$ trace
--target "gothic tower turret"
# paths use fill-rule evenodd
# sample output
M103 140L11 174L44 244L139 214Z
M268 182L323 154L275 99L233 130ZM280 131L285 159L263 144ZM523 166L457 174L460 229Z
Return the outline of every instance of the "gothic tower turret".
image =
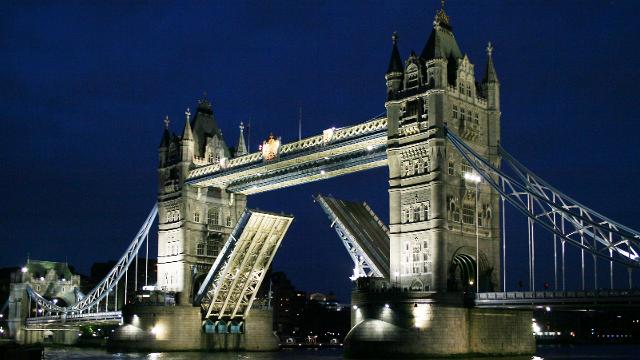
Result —
M499 134L499 112L496 107L497 79L491 58L486 83L486 91L476 83L473 64L460 50L444 7L437 12L430 35L420 55L412 53L406 62L402 86L386 102L388 129L387 153L389 170L390 227L390 266L391 282L404 288L416 291L461 291L476 288L479 279L481 290L486 291L498 288L497 276L500 266L498 213L499 203L497 193L484 183L478 184L478 204L475 203L475 185L466 180L464 174L474 171L445 138L445 130L455 133L493 163L499 163L499 157L496 151ZM476 246L476 224L478 224L479 246ZM480 275L475 273L476 266L480 262Z
M236 157L245 155L248 153L245 142L243 130L244 130L244 124L241 122L239 126L240 131L239 135L238 144L236 149L235 154Z
M246 205L246 196L230 194L224 189L196 187L185 183L190 171L199 166L223 166L231 155L214 118L211 103L205 99L199 101L193 120L189 108L185 113L185 123L181 137L169 133L167 120L159 151L160 163L158 168L159 180L158 205L159 222L158 241L158 285L161 289L180 293L178 299L181 304L190 303L207 271L215 259Z
M404 69L401 57L399 52L397 43L398 39L398 35L395 31L392 35L392 44L393 44L391 56L388 68L385 77L387 85L387 95L388 99L392 98L395 93L402 89L402 85L404 76Z
M492 57L493 49L491 42L489 42L486 49L487 53L487 63L484 76L482 82L482 86L484 95L487 100L488 108L499 111L500 109L500 85L497 76Z

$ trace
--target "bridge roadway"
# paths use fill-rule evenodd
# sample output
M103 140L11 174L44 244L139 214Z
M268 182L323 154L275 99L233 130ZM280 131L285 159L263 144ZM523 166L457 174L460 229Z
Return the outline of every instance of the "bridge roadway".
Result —
M32 328L36 326L49 325L74 325L90 323L111 324L122 324L122 311L112 311L110 312L87 313L77 314L69 314L53 315L25 318L25 324L28 328Z
M640 290L635 289L633 290L608 290L586 291L537 291L515 292L494 292L476 293L473 302L474 306L480 308L520 308L533 309L548 306L555 308L572 309L589 309L603 307L640 307Z
M225 188L232 193L253 194L320 180L387 165L386 147L387 143L387 118L377 118L354 126L327 129L321 134L290 143L279 145L276 158L269 160L264 158L262 152L255 152L215 164L205 165L191 170L186 183L194 186Z

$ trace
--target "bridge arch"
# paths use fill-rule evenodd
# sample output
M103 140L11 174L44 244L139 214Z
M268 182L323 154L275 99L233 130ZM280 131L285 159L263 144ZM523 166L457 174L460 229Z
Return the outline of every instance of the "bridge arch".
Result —
M485 254L481 250L479 253L479 277L476 273L478 269L476 261L476 249L468 246L459 247L453 254L449 266L449 272L447 282L448 291L467 291L476 292L478 277L480 282L480 291L493 291L494 287L491 280L493 269L490 265Z

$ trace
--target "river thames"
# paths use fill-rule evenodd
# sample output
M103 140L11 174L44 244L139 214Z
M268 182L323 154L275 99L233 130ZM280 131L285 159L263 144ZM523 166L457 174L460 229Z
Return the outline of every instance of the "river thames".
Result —
M343 359L342 349L288 349L277 352L263 353L214 353L192 352L156 353L109 353L103 350L97 349L65 348L46 348L45 353L45 359L50 360L86 359L93 360L119 359L176 360L303 360L334 360ZM621 360L638 359L638 352L640 345L593 345L557 346L553 345L537 346L536 356L512 357L499 358L505 360L549 360L572 359L608 359Z

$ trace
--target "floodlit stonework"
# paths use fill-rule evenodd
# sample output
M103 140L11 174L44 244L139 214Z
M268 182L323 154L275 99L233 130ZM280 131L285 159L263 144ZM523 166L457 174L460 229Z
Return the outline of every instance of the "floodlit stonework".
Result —
M482 80L475 80L474 66L458 46L447 17L437 17L431 34L421 54L412 53L403 63L399 51L398 36L394 34L391 60L385 77L387 84L388 153L390 213L390 240L391 244L390 265L391 281L398 286L416 291L440 291L463 290L476 287L476 221L478 226L480 257L480 291L498 290L500 263L499 196L488 184L478 183L478 200L476 204L476 184L466 180L463 175L474 171L446 139L445 128L461 137L479 153L495 164L499 164L498 146L500 138L499 84L493 64L492 49L489 44L486 70Z
M208 187L196 187L184 183L190 171L196 167L212 164L220 165L232 158L232 152L227 146L215 121L211 104L206 99L200 101L192 120L189 111L185 112L187 117L182 135L171 134L168 129L168 121L159 148L158 189L159 228L158 235L158 287L164 290L179 292L178 303L185 304L191 303L194 294L246 206L246 196L241 194L232 194L223 189ZM244 141L241 133L238 149L234 152L239 155L245 154Z

